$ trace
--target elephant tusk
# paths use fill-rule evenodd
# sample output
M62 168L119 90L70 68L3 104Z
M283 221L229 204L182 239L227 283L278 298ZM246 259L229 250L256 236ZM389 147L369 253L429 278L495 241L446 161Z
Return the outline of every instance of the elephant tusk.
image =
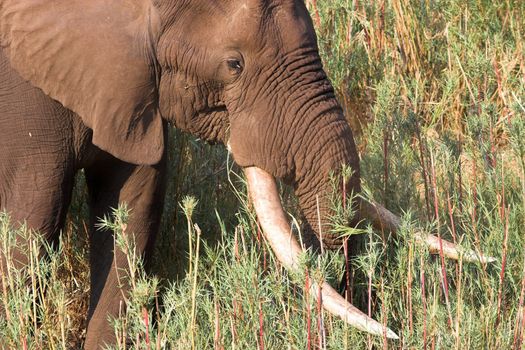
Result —
M444 240L432 235L420 232L416 232L415 237L418 242L427 246L431 254L439 254L442 249L444 257L456 260L459 260L461 255L466 262L475 262L488 263L495 262L497 259L493 257L483 255L472 250L463 250L451 242ZM359 209L360 217L369 219L375 228L389 232L395 233L399 228L401 223L400 218L381 205L375 202L369 202L361 198Z
M290 225L282 207L275 180L270 174L257 167L250 167L244 169L248 185L248 190L264 235L271 247L277 258L287 270L299 272L300 268L299 259L300 255L303 251L296 238L292 234ZM320 293L323 307L329 312L338 316L350 325L360 330L368 333L393 339L399 339L396 333L368 316L349 303L326 282L319 284L314 282L311 286L312 294L317 300Z

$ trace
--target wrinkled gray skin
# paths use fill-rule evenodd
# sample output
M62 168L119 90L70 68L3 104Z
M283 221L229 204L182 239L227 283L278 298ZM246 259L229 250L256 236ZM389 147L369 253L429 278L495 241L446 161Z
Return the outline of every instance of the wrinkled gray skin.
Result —
M352 135L321 64L312 23L302 0L205 0L185 1L163 0L112 1L92 0L0 0L0 207L10 212L15 221L26 221L50 240L54 240L63 226L76 171L84 169L89 187L91 292L85 349L96 349L115 340L107 318L118 313L122 296L112 264L123 267L125 263L120 253L113 257L113 237L94 228L95 221L121 202L126 202L133 213L126 232L134 235L139 249L147 259L157 231L163 204L166 168L165 146L167 122L209 141L228 144L235 160L241 167L256 166L293 185L307 222L306 230L317 231L321 222L324 241L328 247L336 247L339 241L325 229L330 212L327 197L329 171L339 171L342 164L350 165L354 172L347 185L348 191L359 191L358 159ZM17 256L22 264L26 257Z

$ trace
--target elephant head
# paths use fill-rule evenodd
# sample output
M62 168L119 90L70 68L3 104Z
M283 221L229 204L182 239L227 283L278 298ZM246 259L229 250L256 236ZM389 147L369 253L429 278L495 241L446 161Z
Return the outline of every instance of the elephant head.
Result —
M347 184L349 191L359 192L359 162L352 134L334 94L334 90L323 69L317 46L315 32L303 1L268 1L252 0L217 2L203 13L198 2L186 6L183 14L179 14L180 9L164 4L160 9L162 23L178 20L178 25L168 25L163 29L157 48L157 56L160 68L159 101L160 114L178 127L207 140L220 141L228 146L237 164L245 168L255 166L293 185L302 209L310 227L322 232L324 244L330 247L341 245L326 224L329 204L325 195L329 189L328 175L347 164L354 172Z
M341 240L330 230L329 173L338 173L344 164L353 170L346 184L347 191L360 192L359 160L352 134L321 63L312 22L303 0L109 0L25 0L0 0L0 43L12 65L23 77L81 117L85 125L93 130L93 144L122 160L137 164L156 164L161 158L164 146L162 119L207 141L224 143L230 150L236 162L245 169L250 189L262 227L276 254L286 267L295 269L301 248L290 231L276 192L274 178L279 178L293 186L310 230L316 233L326 247L337 247ZM358 328L379 334L383 327L351 306L325 283L322 287L324 306ZM399 221L382 207L361 203L360 214L393 232ZM443 242L431 237L421 236L422 240L435 248ZM454 247L446 244L445 250L457 255ZM387 335L394 338L395 334L388 330Z

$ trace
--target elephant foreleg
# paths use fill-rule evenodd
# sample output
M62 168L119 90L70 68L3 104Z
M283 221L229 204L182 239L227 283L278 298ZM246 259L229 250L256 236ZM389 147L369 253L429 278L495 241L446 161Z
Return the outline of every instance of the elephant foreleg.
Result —
M90 195L91 220L90 245L91 291L87 332L85 344L85 349L100 349L106 344L112 344L116 341L115 335L108 318L117 317L120 313L125 312L123 301L129 287L124 281L128 264L125 255L118 249L114 250L114 236L112 232L97 230L96 224L100 218L111 213L111 208L115 208L121 203L126 203L131 214L125 230L125 235L133 235L137 252L147 259L151 254L152 248L159 225L163 206L165 181L165 155L160 163L154 166L137 166L122 162L112 157L108 156L106 160L99 162L85 171Z
M40 236L49 242L57 240L64 223L71 196L75 173L78 165L77 149L81 148L81 142L77 140L75 133L75 122L72 113L48 97L40 90L27 83L10 68L0 48L0 211L5 211L11 216L11 223L15 226L25 223L33 232L14 238L16 248L2 240L0 250L0 278L8 275L8 267L20 269L29 263L28 242ZM0 349L10 349L16 347L5 338L0 340ZM5 312L0 305L0 314L6 316Z

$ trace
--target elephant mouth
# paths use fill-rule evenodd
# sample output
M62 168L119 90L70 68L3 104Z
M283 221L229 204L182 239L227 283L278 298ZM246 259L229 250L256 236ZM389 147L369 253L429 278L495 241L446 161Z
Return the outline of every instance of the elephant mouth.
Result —
M253 203L263 234L280 263L288 270L294 272L300 272L301 267L299 261L303 249L293 234L280 200L275 179L272 175L257 167L248 167L244 169L248 185L248 191ZM313 296L320 302L325 310L339 317L351 326L368 333L393 339L399 339L398 335L390 329L365 314L347 301L333 288L326 282L319 283L313 282L310 287ZM434 236L422 233L416 233L415 237L418 242L429 247L430 253L439 253L448 258L457 259L462 256L464 261L493 262L494 258L484 256L471 251L463 251L451 243ZM363 218L370 220L375 227L394 233L400 227L400 219L377 203L370 203L363 200L359 203L359 215Z

